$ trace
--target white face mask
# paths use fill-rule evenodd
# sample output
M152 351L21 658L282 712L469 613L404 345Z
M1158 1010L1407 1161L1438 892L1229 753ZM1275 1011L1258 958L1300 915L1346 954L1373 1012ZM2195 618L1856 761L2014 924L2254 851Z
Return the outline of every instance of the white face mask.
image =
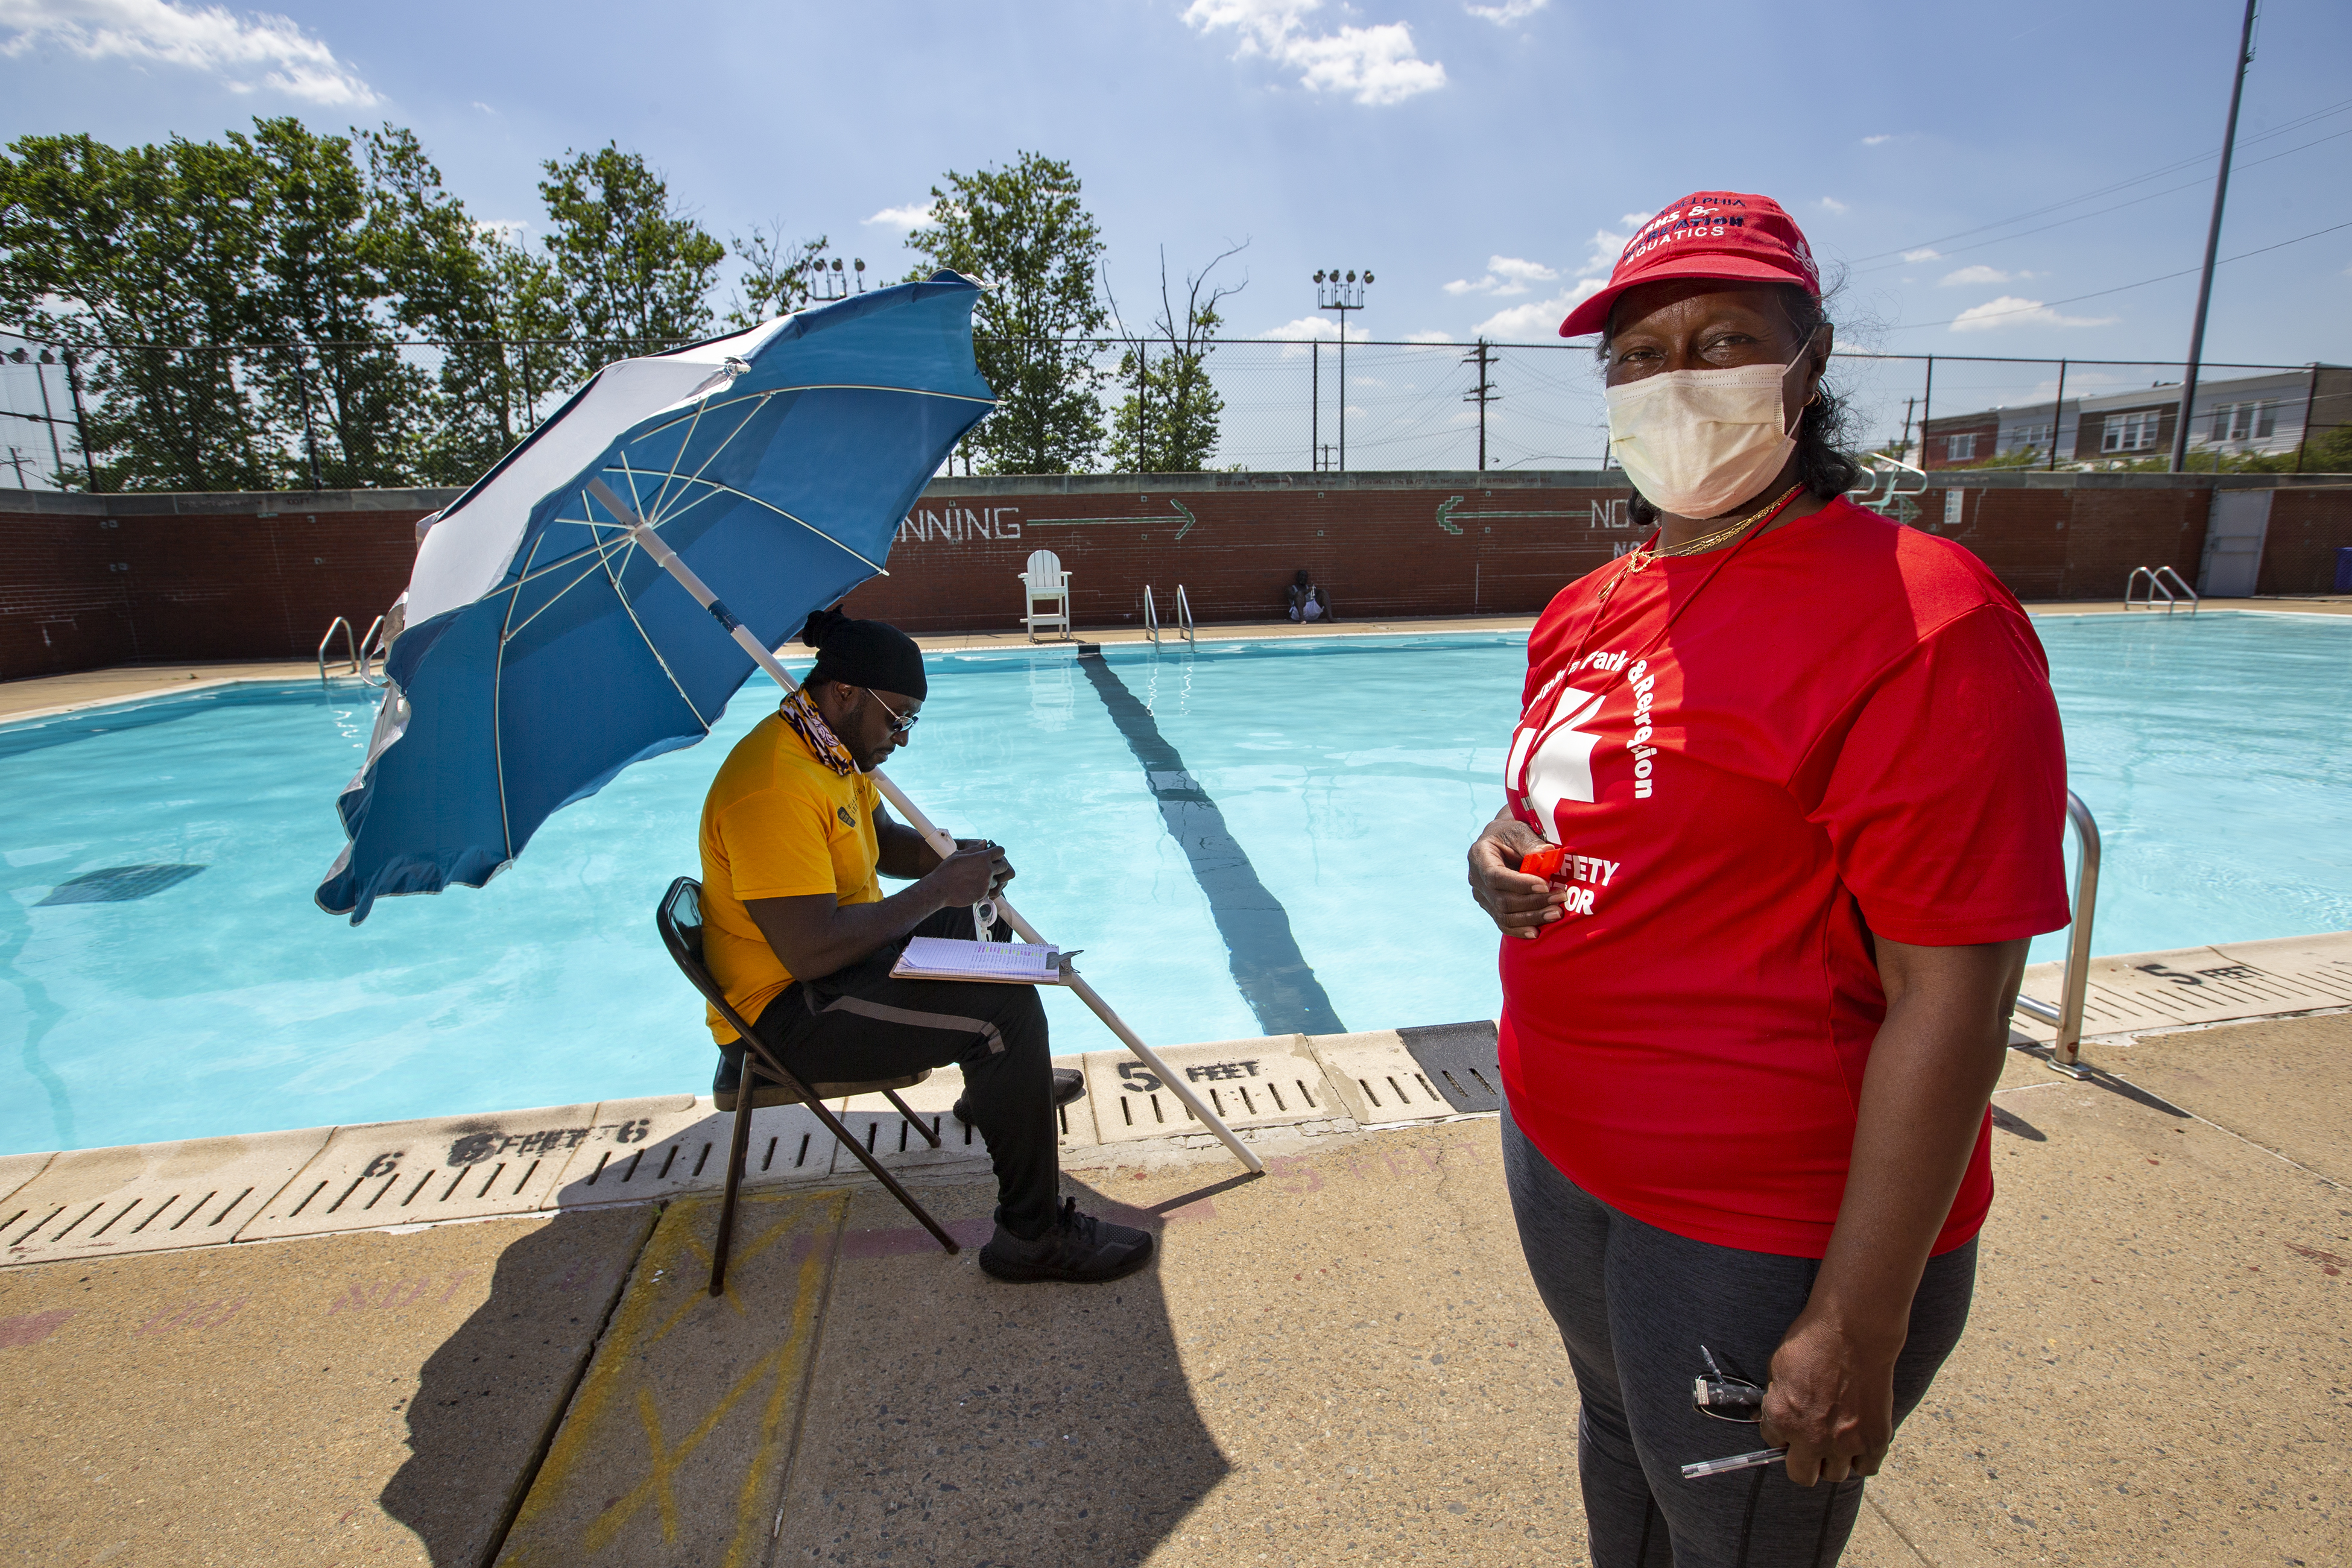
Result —
M1783 384L1789 373L1806 360L1802 350L1788 367L1767 364L1662 373L1605 388L1612 454L1643 497L1666 512L1696 520L1711 519L1756 494L1781 469L1795 445L1793 427L1784 415Z

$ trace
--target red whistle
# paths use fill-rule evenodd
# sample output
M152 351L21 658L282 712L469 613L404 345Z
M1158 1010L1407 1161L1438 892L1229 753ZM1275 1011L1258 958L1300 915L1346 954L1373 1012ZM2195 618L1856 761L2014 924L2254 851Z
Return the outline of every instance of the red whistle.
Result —
M1548 845L1528 852L1522 857L1518 868L1520 874L1543 877L1549 880L1559 878L1566 851L1562 846Z

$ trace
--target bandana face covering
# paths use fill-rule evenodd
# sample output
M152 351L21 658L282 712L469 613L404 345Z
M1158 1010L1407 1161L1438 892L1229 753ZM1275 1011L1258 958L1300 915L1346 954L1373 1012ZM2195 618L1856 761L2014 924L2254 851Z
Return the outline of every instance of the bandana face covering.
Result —
M1782 387L1788 373L1804 359L1802 351L1788 366L1759 364L1720 369L1666 372L1605 388L1612 454L1643 497L1667 513L1696 520L1710 519L1760 491L1784 466L1796 443L1784 412Z
M780 705L779 717L802 738L813 754L838 775L846 775L857 770L851 752L828 727L804 687L786 697Z

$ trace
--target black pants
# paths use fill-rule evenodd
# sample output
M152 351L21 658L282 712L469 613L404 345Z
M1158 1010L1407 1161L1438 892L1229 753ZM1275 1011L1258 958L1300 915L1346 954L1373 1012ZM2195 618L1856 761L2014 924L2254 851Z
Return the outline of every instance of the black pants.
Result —
M1703 1343L1731 1373L1763 1384L1783 1332L1806 1304L1820 1261L1716 1246L1657 1229L1599 1202L1556 1168L1506 1114L1502 1129L1504 1168L1525 1255L1538 1292L1561 1331L1580 1397L1578 1464L1595 1568L1831 1568L1853 1529L1865 1482L1858 1479L1800 1489L1780 1465L1685 1481L1679 1466L1764 1447L1757 1426L1710 1420L1691 1405L1692 1381L1704 1371ZM1898 1424L1913 1411L1963 1331L1972 1294L1977 1247L1974 1240L1928 1260L1913 1303L1907 1339L1894 1368L1895 1418Z
M1058 1194L1057 1125L1054 1108L1047 1020L1034 985L891 979L888 973L905 945L895 941L866 958L813 982L795 984L769 1003L752 1026L782 1065L806 1082L875 1080L955 1064L963 1070L968 1110L990 1152L999 1187L998 1223L1024 1240L1043 1233L1054 1218ZM958 907L932 915L910 935L971 939L975 926L969 909ZM998 941L1011 935L1000 922Z

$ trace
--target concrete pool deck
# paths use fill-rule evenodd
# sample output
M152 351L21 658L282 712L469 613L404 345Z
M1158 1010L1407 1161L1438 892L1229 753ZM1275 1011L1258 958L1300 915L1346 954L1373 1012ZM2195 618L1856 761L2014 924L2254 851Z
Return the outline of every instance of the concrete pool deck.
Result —
M157 697L240 681L289 681L317 679L317 662L298 660L123 666L62 675L0 681L0 721L37 717L105 703ZM1485 632L1526 633L1534 624L1531 616L1352 620L1298 626L1286 621L1221 622L1197 628L1202 641L1362 636L1440 635ZM2205 600L2203 609L2352 616L2352 595ZM1071 646L1050 639L1033 646L1022 631L922 636L916 639L929 652ZM1078 629L1071 640L1109 645L1137 645L1150 640L1142 628L1126 625ZM2027 604L2028 612L2039 616L2122 614L2114 601ZM1181 641L1163 627L1162 643Z
M77 1243L68 1203L0 1273L0 1363L15 1397L0 1444L12 1496L0 1540L24 1562L184 1564L1582 1563L1566 1361L1521 1267L1497 1166L1497 1121L1413 1079L1465 1037L1405 1032L1173 1047L1174 1065L1234 1058L1307 1079L1316 1105L1239 1118L1270 1169L1250 1181L1204 1137L1129 1137L1149 1097L1098 1057L1065 1147L1066 1190L1160 1234L1156 1265L1112 1287L1002 1287L938 1248L877 1186L762 1121L726 1296L705 1293L718 1172L696 1152L721 1126L690 1099L375 1128L0 1163L0 1216L49 1209L65 1186L113 1184L87 1226L155 1224L138 1252ZM2344 1293L2352 1262L2352 1010L2110 1034L2086 1045L2090 1081L2053 1076L2021 1035L1996 1097L1996 1199L1970 1331L1870 1491L1851 1564L2336 1563L2352 1550L2352 1314ZM923 1201L968 1244L986 1236L989 1183L950 1124L947 1155L890 1154ZM403 1157L442 1170L440 1141L492 1176L460 1219L386 1226L366 1205L439 1194ZM2169 987L2245 984L2246 962L2209 981L2171 953L2102 963ZM2352 932L2297 943L2308 984L2352 964ZM190 1246L169 1227L219 1213L251 1240ZM588 1189L624 1168L660 1186L614 1205ZM899 1118L853 1104L848 1125L889 1150ZM346 1204L328 1234L301 1234L301 1205ZM267 1184L276 1191L231 1205L226 1174Z

